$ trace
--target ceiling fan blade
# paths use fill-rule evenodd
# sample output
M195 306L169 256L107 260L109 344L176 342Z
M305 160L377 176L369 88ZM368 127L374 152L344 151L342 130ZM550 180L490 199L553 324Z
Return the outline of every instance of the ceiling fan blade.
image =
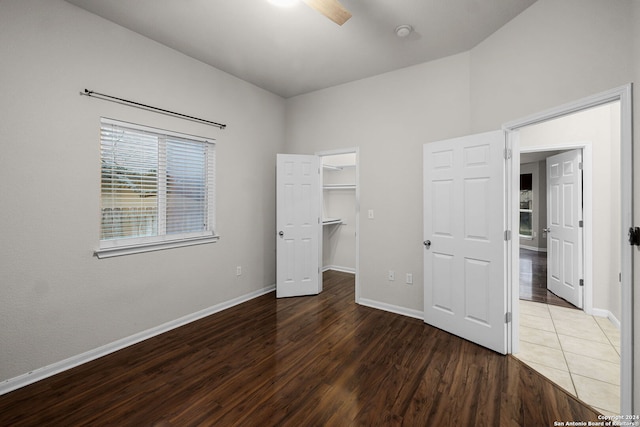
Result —
M338 0L303 0L307 5L324 15L339 25L343 25L348 20L352 17L351 13L346 9L342 5Z

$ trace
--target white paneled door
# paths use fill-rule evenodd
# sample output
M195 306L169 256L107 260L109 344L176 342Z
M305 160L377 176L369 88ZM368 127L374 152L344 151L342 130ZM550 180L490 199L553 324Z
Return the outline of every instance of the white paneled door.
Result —
M580 224L582 217L582 187L581 150L572 150L547 158L546 164L547 172L547 243L548 249L547 286L550 291L579 308L583 308L583 289L580 284L582 277L582 240L583 236Z
M505 264L506 260L504 187L505 181L505 136L502 130L448 140L424 144L424 322L503 354L507 348L506 305L506 283Z
M277 161L277 244L277 264L276 297L286 297L319 294L322 284L319 266L319 239L321 226L320 219L321 194L319 166L319 156L301 155L277 154Z

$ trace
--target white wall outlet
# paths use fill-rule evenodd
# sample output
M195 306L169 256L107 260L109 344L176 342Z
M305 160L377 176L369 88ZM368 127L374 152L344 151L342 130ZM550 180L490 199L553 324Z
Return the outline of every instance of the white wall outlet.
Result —
M242 268L241 266L237 266L236 269L236 275L239 276L242 274Z
M388 273L388 280L390 281L394 281L395 279L395 272L393 270L389 270Z
M406 284L413 284L413 278L412 273L406 273Z

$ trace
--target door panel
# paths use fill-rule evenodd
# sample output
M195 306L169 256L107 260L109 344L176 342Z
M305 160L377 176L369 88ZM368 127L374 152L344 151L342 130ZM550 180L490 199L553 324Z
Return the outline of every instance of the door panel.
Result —
M318 294L321 290L321 283L319 267L320 199L319 160L317 156L277 154L277 266L276 297L285 297Z
M424 282L424 314L425 322L501 353L506 353L506 279L505 275L506 245L504 240L505 214L504 196L505 163L503 152L505 145L504 132L498 131L431 143L424 145Z
M582 171L580 167L582 155L581 150L573 150L547 158L548 216L547 236L548 240L548 273L547 286L550 291L579 308L583 308L583 290L580 284L582 268L582 229L579 224L582 217Z

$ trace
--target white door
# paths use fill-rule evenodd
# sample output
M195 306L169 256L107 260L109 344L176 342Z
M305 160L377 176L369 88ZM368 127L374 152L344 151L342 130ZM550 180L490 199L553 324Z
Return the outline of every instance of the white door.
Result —
M547 286L550 291L579 308L583 307L582 295L583 289L580 285L582 277L582 229L579 224L582 219L582 187L581 150L573 150L547 158L547 235L548 251Z
M506 353L507 334L506 315L506 277L504 265L506 261L504 184L505 180L505 137L502 130L432 143L424 144L424 322L503 354Z
M319 267L319 239L321 227L320 216L321 196L319 162L318 156L278 154L277 159L277 248L277 264L276 297L286 297L319 294L322 284Z

